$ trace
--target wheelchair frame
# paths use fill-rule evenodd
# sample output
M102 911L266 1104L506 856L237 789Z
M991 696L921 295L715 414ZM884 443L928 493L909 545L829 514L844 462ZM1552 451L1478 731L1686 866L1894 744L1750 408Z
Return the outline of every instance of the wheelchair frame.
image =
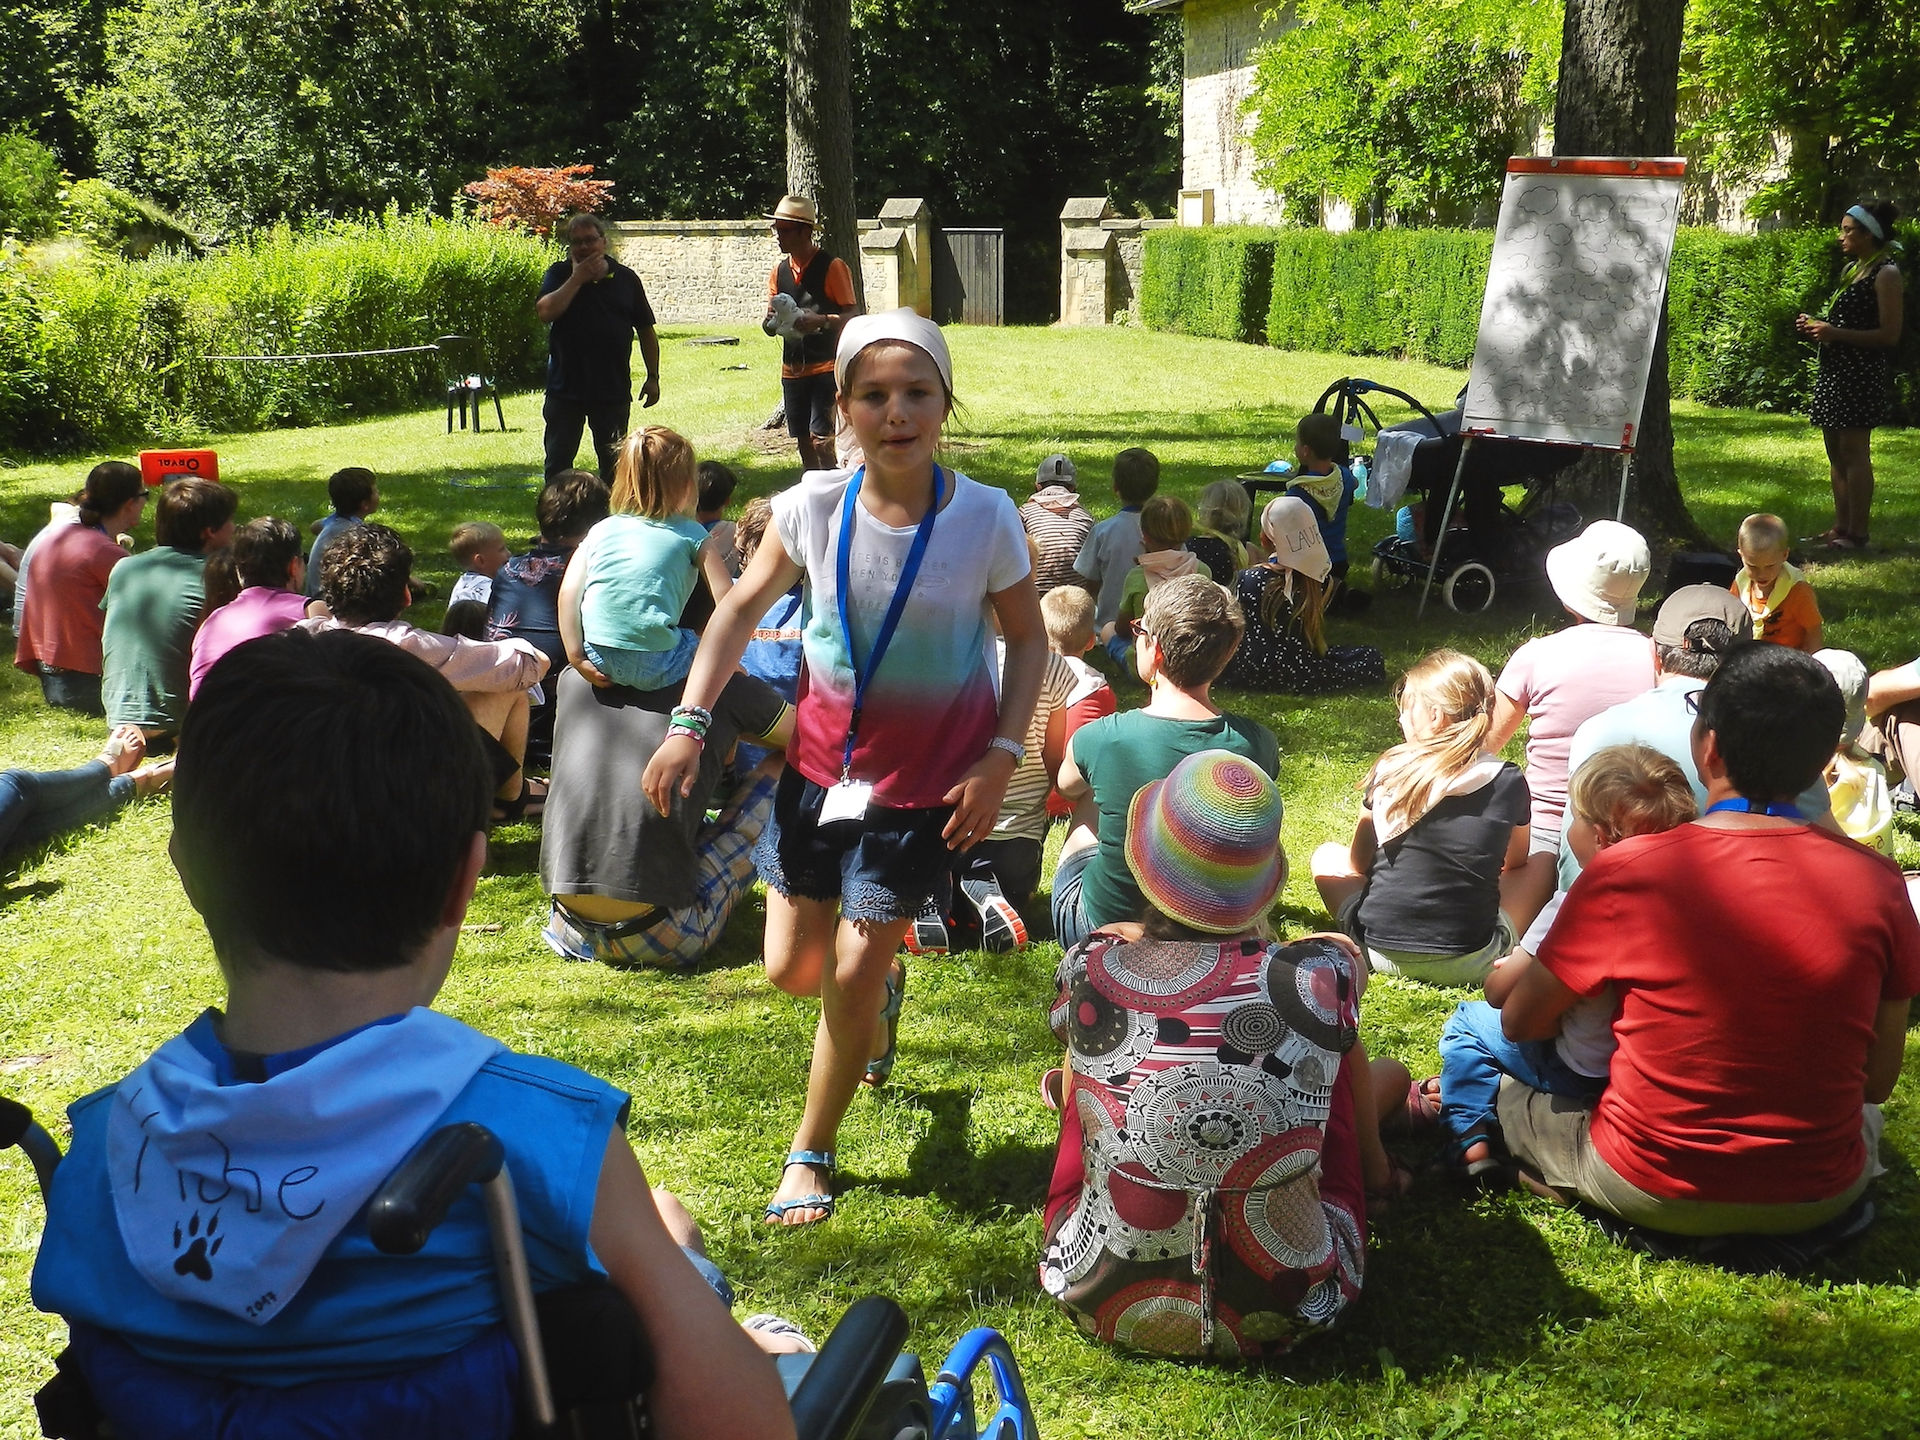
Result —
M798 1363L781 1367L799 1440L1038 1440L1022 1376L1006 1339L996 1330L984 1327L969 1331L948 1355L931 1390L924 1383L917 1358L903 1353L910 1321L896 1301L872 1295L850 1305L816 1355L781 1357ZM377 1249L391 1255L417 1254L469 1184L480 1186L501 1292L504 1321L522 1363L522 1410L535 1436L572 1435L554 1403L510 1172L498 1137L477 1122L441 1126L415 1148L367 1203L368 1231ZM62 1157L58 1144L23 1105L0 1096L0 1151L18 1146L31 1160L44 1203ZM991 1375L998 1403L984 1433L975 1420L973 1377L984 1363ZM897 1405L893 1415L871 1414L885 1391Z

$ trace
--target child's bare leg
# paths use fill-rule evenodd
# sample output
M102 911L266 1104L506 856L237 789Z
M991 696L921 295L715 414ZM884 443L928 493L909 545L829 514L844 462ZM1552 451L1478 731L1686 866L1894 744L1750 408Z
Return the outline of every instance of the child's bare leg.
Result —
M531 706L524 690L509 692L461 692L461 698L480 727L500 742L516 762L524 760ZM522 771L516 767L496 791L496 799L511 801L519 797L522 781Z
M819 998L821 991L821 974L832 958L838 927L838 902L788 897L769 887L766 896L763 959L768 981L783 992L801 998Z
M1363 886L1366 880L1353 868L1350 847L1328 841L1317 848L1311 858L1310 867L1315 886L1329 915L1337 921L1342 909Z
M911 920L858 923L840 920L831 964L823 964L818 975L822 1007L808 1080L805 1113L792 1145L795 1150L832 1151L836 1146L838 1126L861 1082L869 1060L886 1047L880 1016L884 1003L885 982ZM798 1164L786 1170L773 1199L780 1202L823 1190L830 1177L813 1167ZM781 1223L798 1224L821 1218L817 1208L789 1211Z
M1359 1144L1364 1182L1369 1190L1392 1192L1395 1168L1381 1140L1380 1125L1385 1116L1404 1104L1411 1078L1405 1066L1396 1060L1370 1061L1363 1042L1357 1042L1348 1056L1355 1114L1356 1136Z

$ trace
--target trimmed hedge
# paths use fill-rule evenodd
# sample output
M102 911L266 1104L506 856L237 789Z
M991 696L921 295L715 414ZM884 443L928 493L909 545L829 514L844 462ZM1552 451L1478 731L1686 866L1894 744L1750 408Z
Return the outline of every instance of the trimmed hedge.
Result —
M1178 228L1149 231L1145 237L1145 257L1139 305L1142 322L1150 328L1239 341L1258 341L1266 334L1268 294L1274 270L1274 251L1282 232L1252 227L1210 227L1203 229Z
M390 214L382 220L294 232L282 227L203 260L171 255L131 262L73 246L0 254L0 352L13 370L0 388L0 448L31 451L175 438L196 433L318 423L419 402L440 393L440 367L434 354L283 364L208 361L210 355L292 354L396 348L430 343L442 333L477 337L490 369L504 386L536 383L545 361L545 336L532 304L550 249L534 238L475 223Z
M1223 227L1153 231L1146 235L1141 314L1149 328L1267 343L1285 349L1393 357L1464 369L1471 361L1492 245L1491 231L1392 229L1339 234L1304 228ZM1710 227L1683 227L1677 236L1670 279L1670 374L1674 394L1715 404L1805 412L1818 365L1815 348L1796 338L1791 321L1800 311L1824 316L1837 283L1841 257L1827 229L1729 235ZM1908 276L1904 337L1894 356L1896 422L1920 424L1920 283ZM1911 251L1920 233L1905 235ZM1265 313L1264 328L1249 318Z

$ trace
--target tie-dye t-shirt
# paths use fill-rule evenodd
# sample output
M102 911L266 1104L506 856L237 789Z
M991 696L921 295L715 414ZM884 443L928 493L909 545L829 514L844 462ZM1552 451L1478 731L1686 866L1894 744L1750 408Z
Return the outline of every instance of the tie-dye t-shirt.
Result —
M938 514L926 554L895 634L867 692L852 768L853 778L874 784L873 803L901 809L940 806L952 786L985 752L998 724L997 676L987 596L1015 585L1031 571L1025 535L1017 510L1006 493L944 470L951 498ZM854 692L854 672L838 612L836 581L842 501L854 471L818 471L773 499L773 526L789 556L806 570L803 634L804 665L798 693L796 735L787 756L803 775L822 786L838 783ZM881 627L917 529L882 525L857 501L850 559L849 610L857 656L864 662Z

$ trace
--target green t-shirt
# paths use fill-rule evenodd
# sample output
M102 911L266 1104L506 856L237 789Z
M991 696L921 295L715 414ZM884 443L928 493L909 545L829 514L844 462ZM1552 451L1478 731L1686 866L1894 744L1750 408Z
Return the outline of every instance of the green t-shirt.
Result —
M1090 785L1099 811L1099 847L1082 881L1082 897L1088 920L1094 926L1139 919L1145 903L1126 862L1124 847L1129 810L1135 794L1147 784L1166 777L1181 759L1206 750L1223 749L1248 758L1276 778L1280 752L1274 733L1256 722L1230 713L1209 721L1186 721L1155 717L1137 709L1092 721L1073 733L1070 744L1077 767Z
M179 727L188 706L190 647L204 608L204 556L163 545L131 557L112 568L102 605L104 611L102 696L109 725L134 724L146 728Z
M645 652L671 651L678 642L677 624L700 577L695 554L709 534L692 516L676 515L661 519L618 513L594 525L580 546L573 563L587 565L581 597L581 620L584 641L595 646Z

